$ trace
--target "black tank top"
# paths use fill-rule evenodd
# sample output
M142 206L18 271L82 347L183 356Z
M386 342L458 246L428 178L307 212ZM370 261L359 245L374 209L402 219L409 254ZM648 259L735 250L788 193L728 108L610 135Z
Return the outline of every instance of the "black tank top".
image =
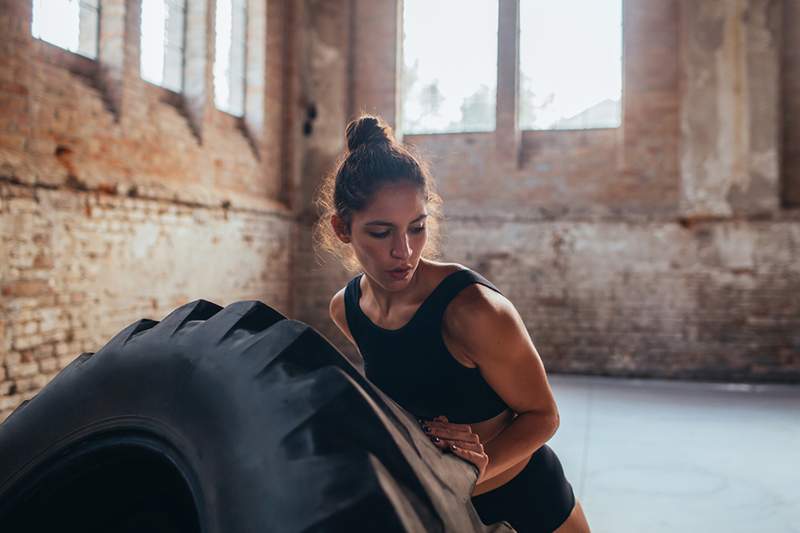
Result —
M366 377L396 402L417 417L429 419L442 414L454 423L474 423L488 419L499 414L509 407L484 379L478 368L467 367L458 362L448 350L442 337L442 321L445 309L458 292L469 284L479 283L501 293L494 285L481 275L469 269L461 269L446 276L422 303L409 321L399 329L385 329L373 323L359 306L361 273L349 281L345 290L345 308L348 327L363 357Z

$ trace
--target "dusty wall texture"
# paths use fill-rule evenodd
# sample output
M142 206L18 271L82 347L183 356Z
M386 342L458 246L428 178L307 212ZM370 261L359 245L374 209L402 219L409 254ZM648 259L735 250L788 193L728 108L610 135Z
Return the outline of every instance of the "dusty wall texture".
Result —
M30 37L30 1L0 0L0 420L82 351L94 351L124 326L141 317L159 318L182 303L202 297L223 304L254 297L313 325L356 361L358 356L326 315L329 297L353 275L334 262L318 263L311 240L316 186L344 149L344 124L361 111L380 113L401 132L398 81L401 5L395 0L250 0L246 115L239 119L214 109L211 86L212 4L192 1L187 32L186 90L178 95L141 81L138 72L138 1L104 0L99 58L93 62ZM519 309L549 371L630 376L759 381L797 381L800 370L800 0L638 0L624 3L624 114L621 128L579 131L519 131L514 120L514 39L507 37L518 22L514 1L501 0L496 132L405 136L430 162L445 204L444 259L473 267L496 283Z
M276 1L252 3L249 37L254 48L248 59L249 78L245 117L239 119L215 109L211 92L211 64L202 52L212 48L211 18L203 3L191 2L187 35L186 93L180 96L140 80L138 70L138 1L102 0L100 55L95 62L31 37L31 1L0 0L0 263L0 420L21 401L30 397L61 368L83 351L96 351L114 334L140 317L160 319L177 306L201 298L223 305L242 299L261 299L285 313L291 312L290 271L295 218L287 202L292 174L283 158L284 98L284 3Z

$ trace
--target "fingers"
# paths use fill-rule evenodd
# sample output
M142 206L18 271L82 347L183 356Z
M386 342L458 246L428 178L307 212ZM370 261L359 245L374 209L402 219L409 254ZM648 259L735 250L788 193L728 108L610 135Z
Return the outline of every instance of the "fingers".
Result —
M484 474L484 473L488 464L488 458L485 454L479 453L475 451L462 448L456 445L452 445L448 448L451 453L473 465L477 471L479 481Z
M470 443L475 443L480 442L479 435L471 432L433 424L423 424L422 429L425 433L432 437L437 436L441 438L455 440Z
M481 446L480 450L468 448L461 444L448 444L448 450L455 454L474 462L478 460L482 460L486 457L484 452L482 446Z
M471 433L472 429L470 424L463 424L448 422L434 419L434 420L417 419L421 426L427 426L433 428L442 428L454 431L460 432Z
M451 451L462 450L471 451L476 453L480 455L485 453L482 443L478 442L449 441L445 440L446 445ZM455 449L452 447L455 446Z
M437 417L432 420L428 420L420 419L422 424L428 425L432 427L444 427L449 428L460 431L465 431L472 432L471 424L464 424L449 422L439 419L441 417Z
M450 439L433 436L430 441L438 448L443 451L454 451L452 446L455 446L460 449L465 450L473 451L479 454L484 454L485 452L483 444L479 441L475 442L469 441L471 442L455 439Z
M483 446L478 435L472 432L470 424L461 424L448 422L446 417L438 416L431 420L418 419L422 429L429 437L435 446L444 452L450 452L468 460L480 462L486 458ZM475 455L469 460L470 453Z
M443 452L449 452L473 465L476 469L480 480L488 464L489 459L481 442L479 436L471 431L471 427L467 424L458 424L447 422L446 417L439 416L432 420L417 419L418 421L435 446Z
M451 439L445 439L437 437L432 437L431 442L443 452L453 452L457 449L473 451L479 455L485 453L481 443L468 442ZM457 448L453 448L454 445Z

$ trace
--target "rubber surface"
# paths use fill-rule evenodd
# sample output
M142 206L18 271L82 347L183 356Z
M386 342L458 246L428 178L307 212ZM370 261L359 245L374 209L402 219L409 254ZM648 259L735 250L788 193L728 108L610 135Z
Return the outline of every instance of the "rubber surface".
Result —
M478 473L472 464L437 449L420 429L414 418L362 376L330 342L308 325L286 317L259 301L239 301L224 308L203 299L178 307L162 320L140 319L122 330L97 352L81 354L34 397L17 408L0 427L0 522L6 532L46 517L60 524L54 501L53 487L75 487L76 479L105 479L110 486L93 488L97 496L119 490L132 508L136 492L123 484L135 473L132 458L155 470L168 467L176 475L164 475L176 494L182 482L202 532L304 532L308 531L457 532L513 531L506 522L484 527L469 498ZM79 456L104 451L104 461L86 463L128 472L125 476L85 477L86 466L70 469ZM84 506L76 516L92 513L93 501L81 501L73 493L72 498ZM121 504L117 524L133 528ZM189 527L174 523L169 532ZM47 480L62 479L57 486Z

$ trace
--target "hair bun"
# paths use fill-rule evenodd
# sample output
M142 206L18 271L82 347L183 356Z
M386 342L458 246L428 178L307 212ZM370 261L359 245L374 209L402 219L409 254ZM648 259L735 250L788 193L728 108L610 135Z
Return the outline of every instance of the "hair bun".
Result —
M388 143L392 142L393 138L390 127L383 122L380 118L372 115L363 115L348 124L345 132L349 151L354 151L360 146L375 143Z

